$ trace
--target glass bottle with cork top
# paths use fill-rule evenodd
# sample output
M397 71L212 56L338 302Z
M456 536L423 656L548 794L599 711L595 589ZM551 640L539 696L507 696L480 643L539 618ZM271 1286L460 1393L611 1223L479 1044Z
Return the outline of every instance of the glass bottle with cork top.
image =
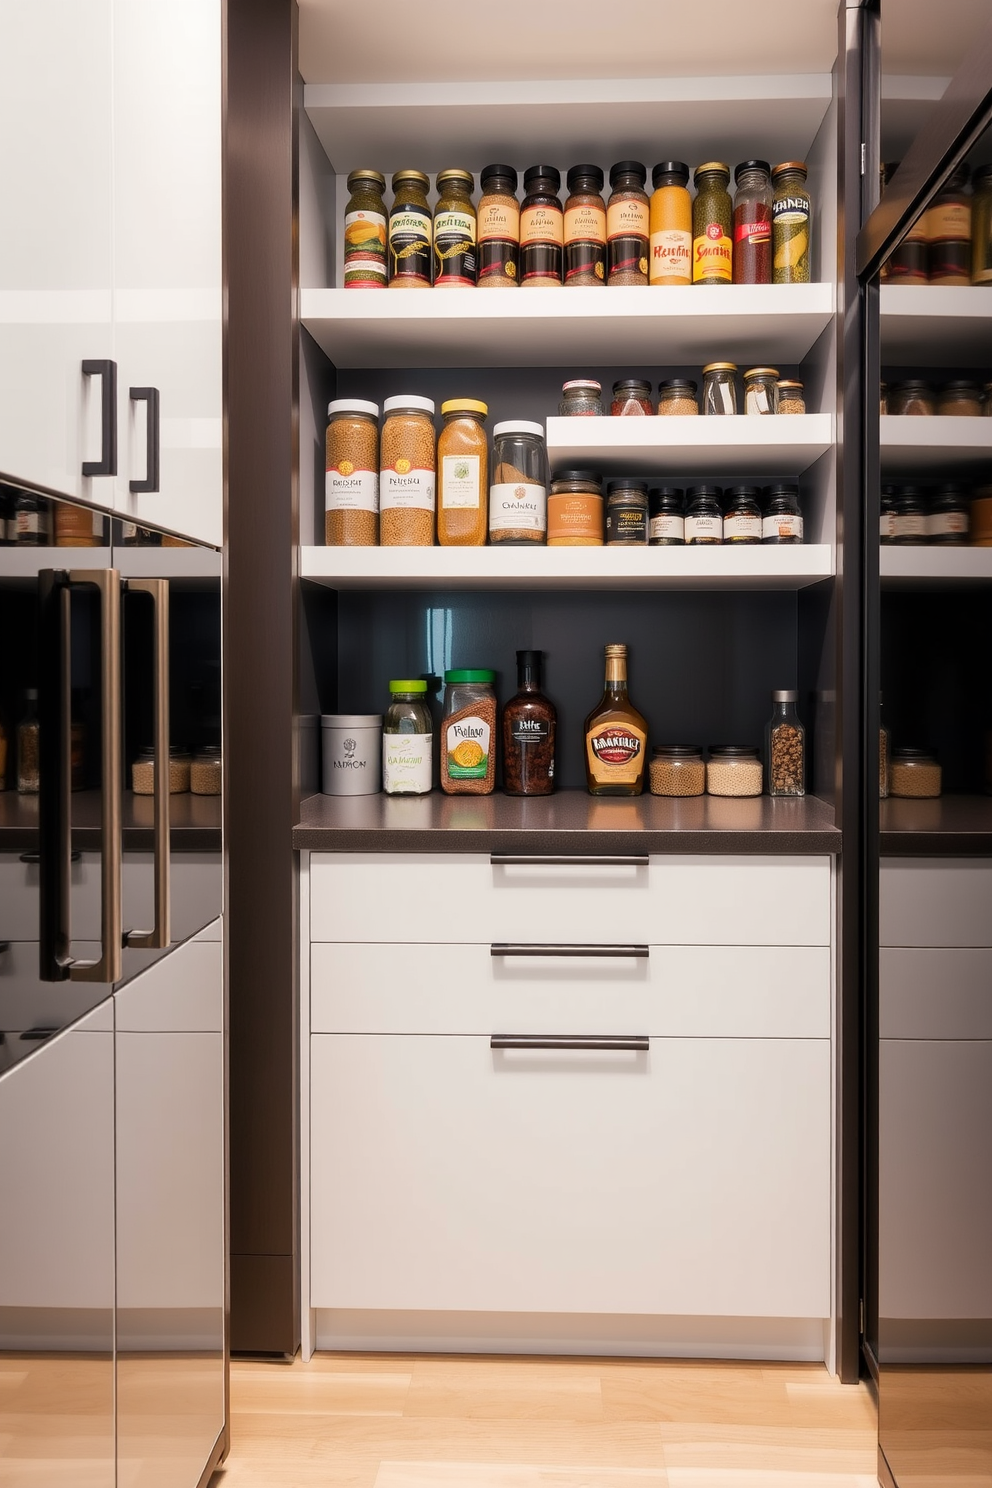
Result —
M729 167L721 162L707 162L697 167L693 175L697 193L693 206L693 234L692 283L704 285L731 284L733 272L733 256L732 233L733 208L728 189L730 174Z
M518 691L503 709L503 773L505 794L516 796L541 796L551 794L554 788L556 724L556 709L541 690L541 674L542 652L535 650L516 651Z
M515 168L504 164L492 164L483 168L481 175L482 196L478 208L478 287L517 287L519 283L520 206L516 196L518 174Z
M571 168L567 174L568 195L564 210L564 281L566 286L604 286L606 282L607 262L607 222L606 207L601 194L605 175L597 165L581 164Z
M524 173L525 196L521 208L520 231L520 278L522 287L559 287L563 282L564 240L563 210L558 195L561 179L559 171L552 165L534 165Z
M439 198L434 210L433 236L434 252L434 287L475 287L477 280L477 214L472 198L474 178L470 171L453 168L438 173L436 181Z
M776 284L809 283L811 275L811 198L806 188L807 168L804 162L789 161L775 166L771 173L774 190L772 205L772 282Z
M769 162L755 159L742 162L735 169L735 192L733 215L734 240L733 251L733 283L738 284L771 284L772 244L772 191Z
M611 194L607 210L607 237L608 283L612 285L648 285L648 273L650 223L649 202L645 190L646 168L638 161L620 161L610 169Z
M386 183L383 174L373 170L359 169L351 172L346 181L351 194L345 210L344 229L344 287L364 289L387 287L387 217L383 194Z
M692 283L692 202L687 186L689 175L688 164L676 161L663 161L654 167L652 174L653 192L650 200L649 223L649 284L665 286L688 285Z
M440 406L444 424L437 443L438 486L437 533L440 546L484 546L486 538L488 475L488 440L484 426L488 411L487 403L462 397L446 401Z
M612 643L605 646L605 686L602 698L585 720L585 745L587 788L591 795L632 797L643 793L648 732L646 721L630 702L627 684L627 644Z
M396 171L391 178L394 200L389 216L388 233L389 263L389 283L391 288L430 288L433 282L432 215L426 194L429 187L429 177L418 169Z

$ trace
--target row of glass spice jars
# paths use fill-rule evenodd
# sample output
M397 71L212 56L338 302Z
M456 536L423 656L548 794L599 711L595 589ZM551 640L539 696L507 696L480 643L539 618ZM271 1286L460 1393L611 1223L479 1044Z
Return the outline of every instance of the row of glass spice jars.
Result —
M184 746L170 746L168 772L170 794L220 795L222 783L222 761L220 747L211 745L203 747L192 753ZM132 765L132 789L135 795L151 796L154 792L156 761L156 752L151 746L140 750Z
M992 164L975 169L972 176L973 194L968 191L969 167L964 163L953 171L929 206L919 217L882 268L881 278L888 283L910 285L940 284L948 286L992 285ZM899 166L885 163L882 167L882 187L886 186Z
M626 159L611 167L609 203L603 198L604 171L592 163L573 166L567 173L568 198L560 201L561 172L551 165L534 165L523 173L523 203L517 200L518 170L503 163L483 167L479 206L472 200L476 182L471 171L455 168L436 174L438 200L432 211L428 201L429 176L411 168L392 175L393 203L388 212L384 202L385 176L373 169L352 170L344 222L344 286L351 288L507 287L804 283L810 280L811 207L804 162L788 161L774 167L758 159L741 162L735 169L735 195L729 195L730 167L721 162L707 162L694 169L695 200L688 191L689 167L684 161L663 161L653 168L651 198L644 189L648 172L642 163Z
M653 795L684 798L706 794L725 797L753 797L762 795L767 780L767 793L774 797L802 797L805 793L806 767L806 733L796 711L797 691L783 690L772 693L773 712L765 728L764 765L758 748L751 746L713 746L706 761L700 746L655 745L649 769L650 790Z
M697 398L697 383L690 379L669 379L659 382L657 407L652 399L652 382L636 378L621 379L613 383L609 416L650 416L733 415L739 412L736 364L718 361L703 368L702 409ZM803 382L781 378L778 370L771 367L755 367L743 373L743 412L750 415L805 414ZM565 381L558 410L560 416L603 416L605 411L601 383L591 377Z
M898 416L992 416L992 382L981 383L967 379L952 380L937 387L921 379L908 379L890 385L883 382L880 386L880 413Z
M886 484L881 487L880 508L880 542L884 545L937 545L941 546L992 545L992 504L989 500L992 488L984 487L974 491L966 485L951 481L929 488L914 484Z
M793 545L803 543L803 523L797 484L782 481L763 488L746 484L723 488L705 483L686 488L667 486L650 487L647 482L625 478L611 481L607 488L606 513L606 544L616 546L742 545L746 544ZM554 501L599 490L598 477L589 472L565 471L556 473L552 487ZM568 509L555 517L562 523Z

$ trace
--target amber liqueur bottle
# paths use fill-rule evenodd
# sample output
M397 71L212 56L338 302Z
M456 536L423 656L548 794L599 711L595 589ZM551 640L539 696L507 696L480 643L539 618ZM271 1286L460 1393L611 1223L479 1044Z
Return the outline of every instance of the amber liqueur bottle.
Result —
M627 687L627 645L609 643L605 648L605 688L602 698L585 721L585 752L588 791L594 795L635 796L642 794L646 762L647 722L630 702Z
M541 691L542 652L534 650L517 650L518 691L503 709L503 757L504 789L507 795L534 796L551 794L554 789L556 726L556 708Z

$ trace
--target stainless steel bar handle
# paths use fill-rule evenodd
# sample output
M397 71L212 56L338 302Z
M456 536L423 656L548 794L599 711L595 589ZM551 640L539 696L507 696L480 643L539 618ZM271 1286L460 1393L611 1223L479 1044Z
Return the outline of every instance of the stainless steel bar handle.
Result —
M536 1050L621 1051L644 1052L650 1050L649 1036L633 1035L576 1036L556 1035L494 1035L490 1038L490 1048L496 1050Z
M69 980L72 960L70 914L71 882L71 776L70 743L71 694L70 661L70 593L67 572L48 568L39 572L39 851L21 854L21 861L39 864L39 976L44 983Z
M121 752L120 574L114 569L69 571L70 584L95 586L100 591L101 726L101 957L95 962L72 961L69 970L71 980L110 983L120 980L122 966L121 855L122 851L121 818L122 767Z
M649 866L649 855L645 855L597 856L577 854L573 855L554 855L500 854L492 853L489 858L492 865L529 866L534 865L573 866L623 866L644 867Z
M170 779L169 758L170 736L169 691L170 662L169 653L169 585L166 579L133 579L126 582L126 592L149 594L154 608L153 670L153 718L155 755L153 808L154 812L154 928L149 931L129 931L124 934L123 945L133 948L166 948L170 943L171 932L170 915Z
M651 950L647 944L553 944L493 943L490 948L491 957L552 957L615 958L648 959Z

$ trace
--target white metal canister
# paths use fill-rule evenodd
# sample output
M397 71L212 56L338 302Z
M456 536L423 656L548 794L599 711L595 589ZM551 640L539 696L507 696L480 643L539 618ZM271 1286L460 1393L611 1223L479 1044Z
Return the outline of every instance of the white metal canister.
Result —
M379 793L381 783L382 715L349 715L321 715L322 735L322 793L330 795L360 795Z

